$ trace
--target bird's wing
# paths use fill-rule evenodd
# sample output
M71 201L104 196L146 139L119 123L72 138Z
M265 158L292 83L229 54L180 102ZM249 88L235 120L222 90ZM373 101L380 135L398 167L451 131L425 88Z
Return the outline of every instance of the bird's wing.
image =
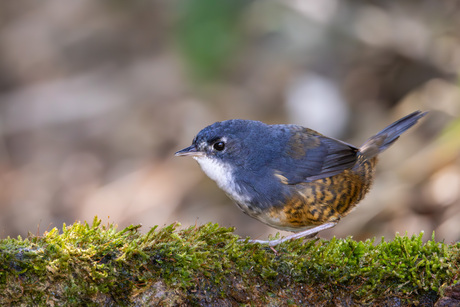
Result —
M287 184L296 184L304 182L308 182L336 175L347 169L351 168L355 165L357 158L358 148L344 142L324 136L310 129L304 128L298 128L292 135L286 146L285 151L281 154L280 161L276 163L277 168L277 175L281 175L281 179Z

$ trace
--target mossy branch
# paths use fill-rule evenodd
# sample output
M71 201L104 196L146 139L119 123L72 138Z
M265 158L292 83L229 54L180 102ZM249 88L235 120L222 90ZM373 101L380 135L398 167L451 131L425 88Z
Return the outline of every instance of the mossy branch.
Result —
M8 238L0 241L0 305L133 305L224 304L287 305L362 304L370 303L403 305L409 302L431 306L445 287L455 284L459 277L460 243L449 245L432 239L423 244L422 234L410 237L397 235L392 241L375 243L373 239L358 243L350 238L326 240L317 239L308 241L297 240L280 244L275 250L263 245L251 244L239 241L232 228L224 228L211 224L179 230L176 223L160 229L153 227L146 235L139 232L140 226L130 226L120 231L113 225L101 225L101 221L95 217L92 225L85 223L76 223L70 226L63 225L62 234L55 228L40 237L31 235L27 238Z

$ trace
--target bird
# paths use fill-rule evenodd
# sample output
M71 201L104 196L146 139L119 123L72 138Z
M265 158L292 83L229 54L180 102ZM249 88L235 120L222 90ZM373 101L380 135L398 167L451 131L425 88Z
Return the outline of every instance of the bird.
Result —
M176 152L174 156L191 156L197 161L204 173L218 185L235 203L244 213L274 228L294 232L289 236L273 240L247 240L251 242L275 246L285 241L300 238L310 238L319 232L333 227L353 210L369 191L374 179L377 157L397 140L400 136L429 112L416 111L391 124L364 142L359 148L337 139L323 135L315 130L292 124L281 124L269 125L259 121L234 119L217 122L202 129L195 137L190 146Z

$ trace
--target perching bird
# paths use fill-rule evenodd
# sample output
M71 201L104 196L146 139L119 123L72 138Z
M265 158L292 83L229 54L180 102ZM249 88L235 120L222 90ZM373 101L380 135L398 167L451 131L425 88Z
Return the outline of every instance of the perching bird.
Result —
M177 152L175 156L193 156L198 162L205 173L218 184L237 205L246 214L274 228L291 231L297 233L282 239L267 241L254 240L250 242L267 243L273 246L290 239L299 238L313 235L322 230L334 227L340 219L352 211L369 190L373 180L377 156L395 142L402 133L418 122L427 112L416 111L400 119L370 138L359 148L342 141L325 136L313 130L295 125L269 125L256 121L235 119L215 123L201 130L194 139L192 145Z

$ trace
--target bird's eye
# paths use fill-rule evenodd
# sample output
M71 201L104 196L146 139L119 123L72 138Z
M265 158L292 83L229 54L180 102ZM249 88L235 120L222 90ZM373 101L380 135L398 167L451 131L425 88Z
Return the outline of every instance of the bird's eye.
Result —
M218 151L223 151L225 147L225 143L221 141L220 141L218 142L217 142L213 144L213 148Z

